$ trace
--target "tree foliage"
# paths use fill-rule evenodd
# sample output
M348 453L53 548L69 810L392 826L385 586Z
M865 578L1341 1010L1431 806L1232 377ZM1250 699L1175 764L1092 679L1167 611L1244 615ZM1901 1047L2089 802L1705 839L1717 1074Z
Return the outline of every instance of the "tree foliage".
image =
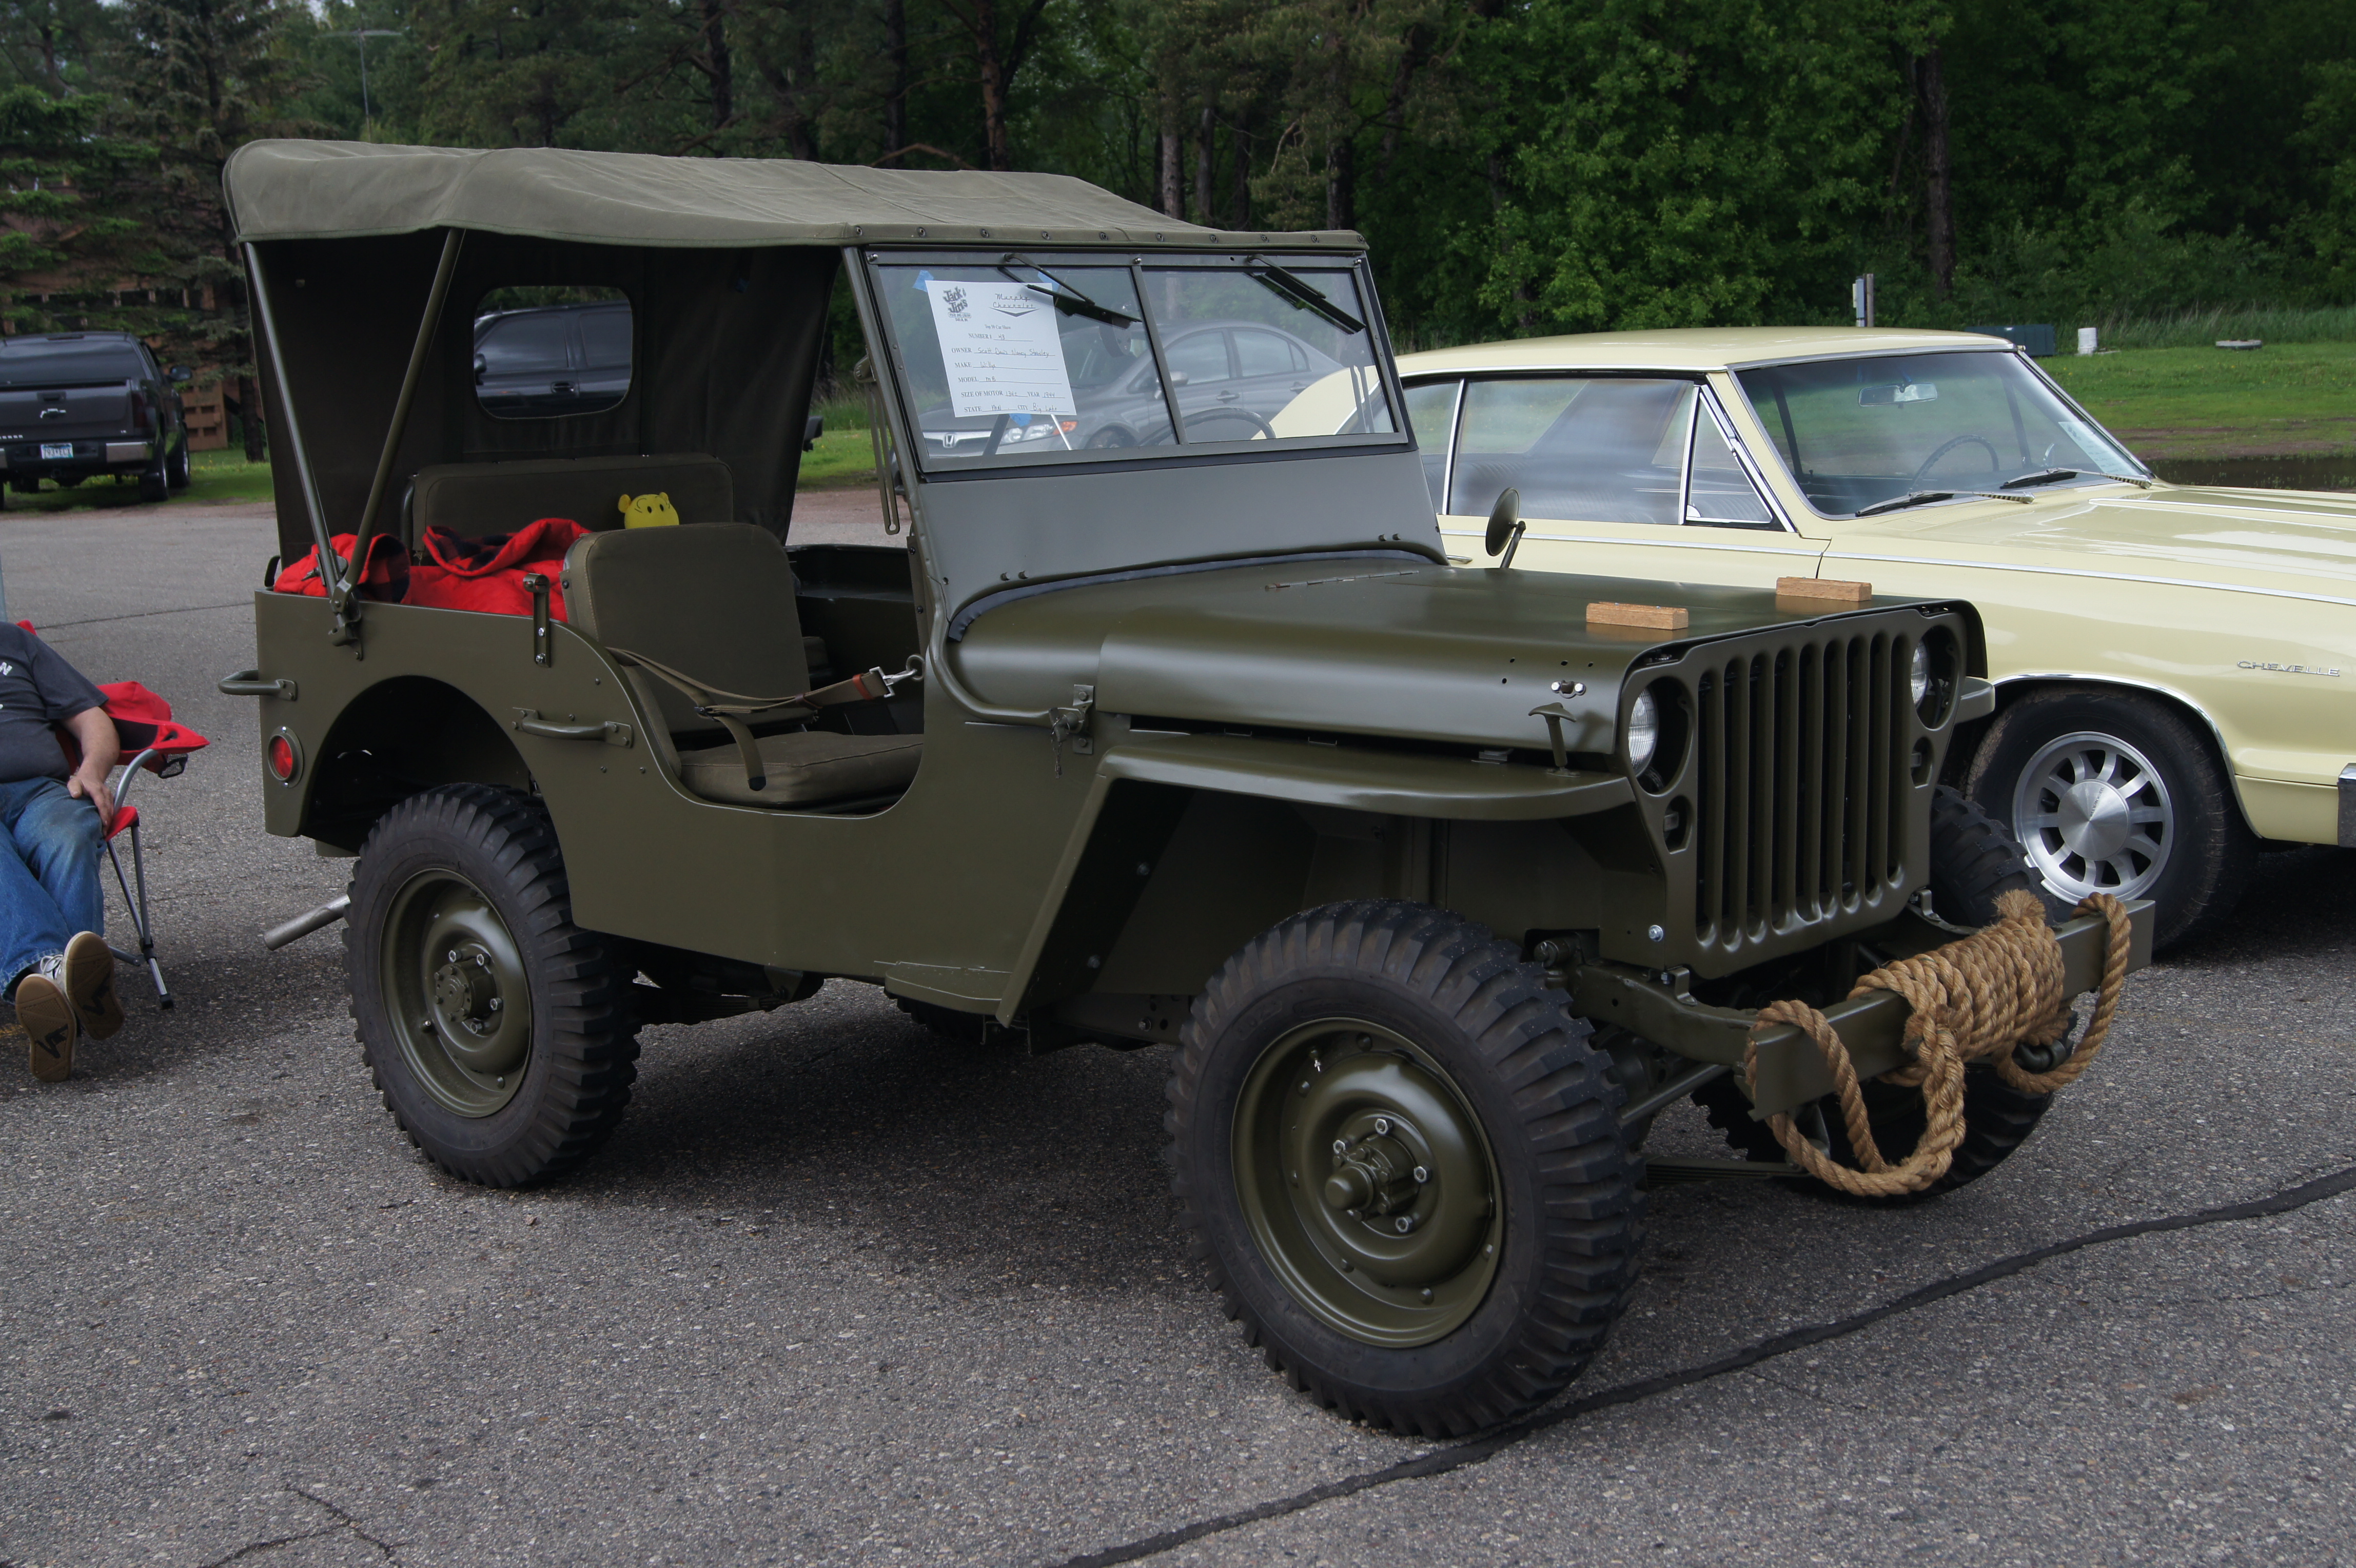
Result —
M1842 318L1853 273L1878 272L1885 318L1943 324L2356 299L2356 10L2340 0L0 0L0 317L14 331L60 318L61 301L200 345L237 375L249 356L216 184L222 158L252 135L285 134L1074 173L1173 213L1230 230L1355 227L1372 238L1394 325L1411 341L1598 328Z

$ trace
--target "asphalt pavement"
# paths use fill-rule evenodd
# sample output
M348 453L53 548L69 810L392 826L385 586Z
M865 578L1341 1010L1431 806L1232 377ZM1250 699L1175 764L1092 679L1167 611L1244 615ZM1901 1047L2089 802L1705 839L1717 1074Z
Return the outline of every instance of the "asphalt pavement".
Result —
M1749 1182L1655 1192L1642 1289L1607 1351L1540 1421L1467 1445L1408 1442L1314 1410L1245 1348L1185 1258L1160 1158L1164 1049L1023 1057L940 1044L870 988L840 983L779 1014L648 1034L635 1101L612 1144L573 1179L516 1194L447 1180L407 1146L366 1081L346 1009L339 929L270 955L255 932L337 893L349 866L262 832L253 704L214 693L215 678L251 662L250 592L273 546L263 510L166 507L0 519L6 602L96 680L141 679L215 741L181 779L141 787L173 1013L124 975L131 1022L58 1086L30 1079L19 1033L0 1039L0 1565L958 1563L1450 1564L2347 1563L2356 1558L2356 1182L2355 859L2324 849L2270 856L2231 932L2134 978L2109 1049L2018 1155L1972 1188L1916 1208L1868 1208ZM1676 1113L1655 1132L1655 1148L1712 1152L1697 1115Z

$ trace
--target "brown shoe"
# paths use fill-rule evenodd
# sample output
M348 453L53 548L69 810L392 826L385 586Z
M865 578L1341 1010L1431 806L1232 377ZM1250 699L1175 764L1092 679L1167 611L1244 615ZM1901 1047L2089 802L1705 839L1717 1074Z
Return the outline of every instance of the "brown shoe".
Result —
M29 973L17 984L15 998L18 1019L29 1038L30 1069L36 1078L49 1082L64 1081L70 1074L78 1032L76 1014L56 977L63 969L56 960L44 960L42 967Z
M119 1031L125 1018L114 993L114 957L102 936L85 931L72 937L63 954L63 988L78 1017L80 1032L92 1038L105 1038Z

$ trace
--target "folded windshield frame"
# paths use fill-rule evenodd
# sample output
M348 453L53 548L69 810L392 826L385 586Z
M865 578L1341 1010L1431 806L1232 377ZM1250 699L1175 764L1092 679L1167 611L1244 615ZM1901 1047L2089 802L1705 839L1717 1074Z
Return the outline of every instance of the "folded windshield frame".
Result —
M845 252L869 346L889 365L889 398L919 475L927 482L1061 471L1279 459L1412 448L1388 338L1365 253L1243 251L1233 252L868 246ZM1090 429L1087 414L956 413L944 389L918 385L946 374L937 321L926 326L898 295L914 281L929 302L935 283L969 282L968 274L1026 290L1068 334L1092 323L1134 352L1126 361L1112 344L1108 362L1128 365L1110 379L1146 428L1115 435ZM1255 378L1248 356L1257 352L1262 371L1281 353L1284 368L1258 378L1266 387L1240 392L1173 373L1172 347L1219 333L1226 381L1240 389ZM1238 307L1215 320L1199 317L1200 295L1220 293L1222 273L1261 306ZM1338 295L1322 311L1264 280L1275 266ZM1336 316L1364 328L1362 343L1323 342L1339 332ZM1105 386L1072 380L1072 349L1066 343L1063 394ZM1252 411L1253 392L1290 401L1276 414ZM1126 331L1106 318L1133 316L1137 324ZM1335 428L1308 427L1326 417L1330 403ZM910 352L933 360L912 373ZM956 278L932 279L934 270L956 269Z

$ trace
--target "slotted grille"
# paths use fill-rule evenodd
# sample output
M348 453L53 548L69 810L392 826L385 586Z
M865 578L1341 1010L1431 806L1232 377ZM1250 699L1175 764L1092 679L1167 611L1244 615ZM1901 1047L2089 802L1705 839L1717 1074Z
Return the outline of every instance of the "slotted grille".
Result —
M1702 666L1695 686L1697 762L1696 928L1701 941L1722 949L1757 941L1853 910L1882 886L1901 880L1910 757L1914 736L1906 672L1913 646L1908 639L1882 630L1839 635L1737 652Z

